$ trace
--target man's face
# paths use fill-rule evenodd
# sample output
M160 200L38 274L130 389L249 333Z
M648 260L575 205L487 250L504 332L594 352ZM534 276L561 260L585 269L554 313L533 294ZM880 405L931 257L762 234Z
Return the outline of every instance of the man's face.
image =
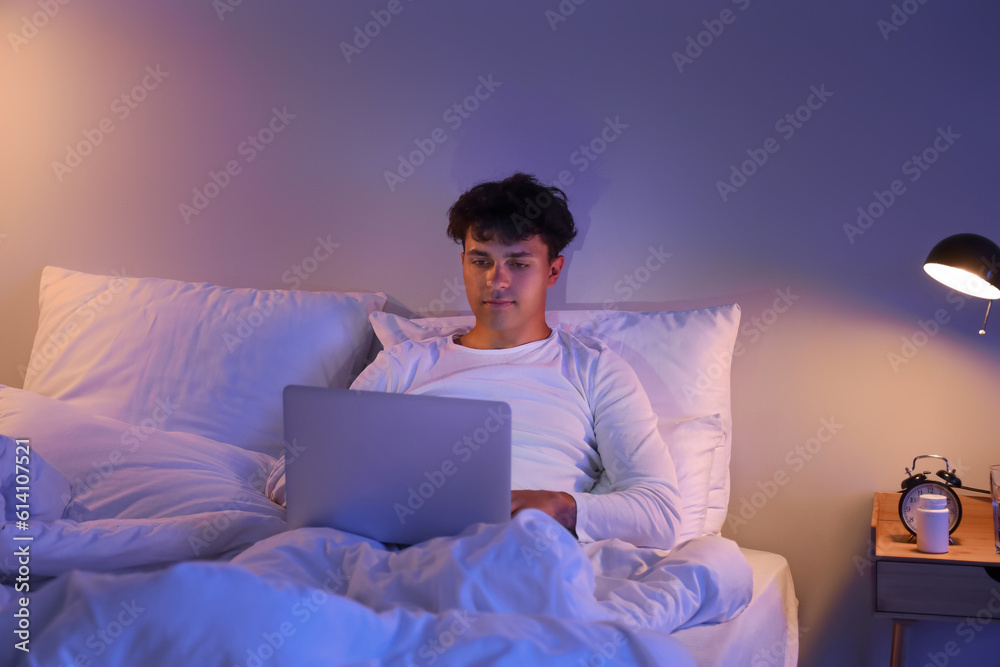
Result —
M548 334L544 316L547 289L556 283L564 261L562 255L549 263L547 246L537 235L510 245L503 245L496 241L480 242L473 240L470 230L466 235L462 256L463 274L468 301L476 318L477 327L489 332L494 340L512 346L543 338Z

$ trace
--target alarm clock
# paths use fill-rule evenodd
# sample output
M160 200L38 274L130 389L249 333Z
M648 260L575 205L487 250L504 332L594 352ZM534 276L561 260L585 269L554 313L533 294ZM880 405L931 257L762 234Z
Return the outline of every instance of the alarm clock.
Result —
M959 495L953 489L959 488L982 493L990 492L961 485L961 481L950 467L946 458L938 455L922 455L913 459L913 468L904 468L908 477L901 484L902 489L898 510L901 521L912 536L916 536L916 519L919 506L919 497L923 494L942 495L946 497L946 502L949 513L949 535L956 530L962 520L962 507ZM945 462L945 470L940 470L936 474L942 481L927 479L931 472L916 473L916 461L922 458L939 458Z

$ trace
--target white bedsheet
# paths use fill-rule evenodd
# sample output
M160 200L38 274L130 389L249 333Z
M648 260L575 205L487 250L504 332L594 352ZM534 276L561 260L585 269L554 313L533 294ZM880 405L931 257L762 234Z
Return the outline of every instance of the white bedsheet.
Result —
M729 667L735 665L745 665L749 667L795 667L798 663L799 643L798 604L787 560L778 554L741 548L743 554L753 569L753 599L743 612L729 621L686 628L672 635L686 647L700 667Z
M32 582L29 653L20 652L10 640L0 644L0 664L186 665L433 664L600 664L613 659L629 664L695 664L686 650L667 633L682 627L732 618L750 601L752 571L735 543L715 535L695 539L668 553L636 548L616 540L582 546L550 517L530 509L506 523L474 526L458 537L437 539L394 552L373 541L331 529L303 529L281 533L284 524L270 512L232 511L186 516L75 521L54 517L66 482L35 453L32 495L46 511L33 517L29 532L18 531L5 511L0 573L11 577L18 569L13 535L31 535L31 572L56 577L41 586ZM15 638L17 596L7 584L0 599L0 635ZM2 439L0 470L13 470L11 440ZM190 561L193 547L202 556L232 560ZM206 525L220 528L212 540L204 541ZM5 488L8 511L14 502Z

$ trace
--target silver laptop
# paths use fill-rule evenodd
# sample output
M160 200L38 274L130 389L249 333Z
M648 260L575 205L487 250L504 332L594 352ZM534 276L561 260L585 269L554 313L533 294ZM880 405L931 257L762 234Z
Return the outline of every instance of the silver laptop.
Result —
M286 462L286 518L289 529L311 526L335 528L388 543L411 545L434 537L455 535L476 522L499 523L510 519L511 481L511 411L505 402L289 385L283 391Z

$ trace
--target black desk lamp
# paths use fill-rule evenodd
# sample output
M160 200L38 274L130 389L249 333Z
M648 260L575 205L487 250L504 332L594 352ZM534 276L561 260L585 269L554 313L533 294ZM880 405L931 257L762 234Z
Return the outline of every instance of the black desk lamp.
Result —
M953 289L971 296L988 299L986 315L979 333L984 334L992 300L1000 298L1000 246L983 236L967 233L951 235L939 242L930 252L924 265L925 272L938 281Z

